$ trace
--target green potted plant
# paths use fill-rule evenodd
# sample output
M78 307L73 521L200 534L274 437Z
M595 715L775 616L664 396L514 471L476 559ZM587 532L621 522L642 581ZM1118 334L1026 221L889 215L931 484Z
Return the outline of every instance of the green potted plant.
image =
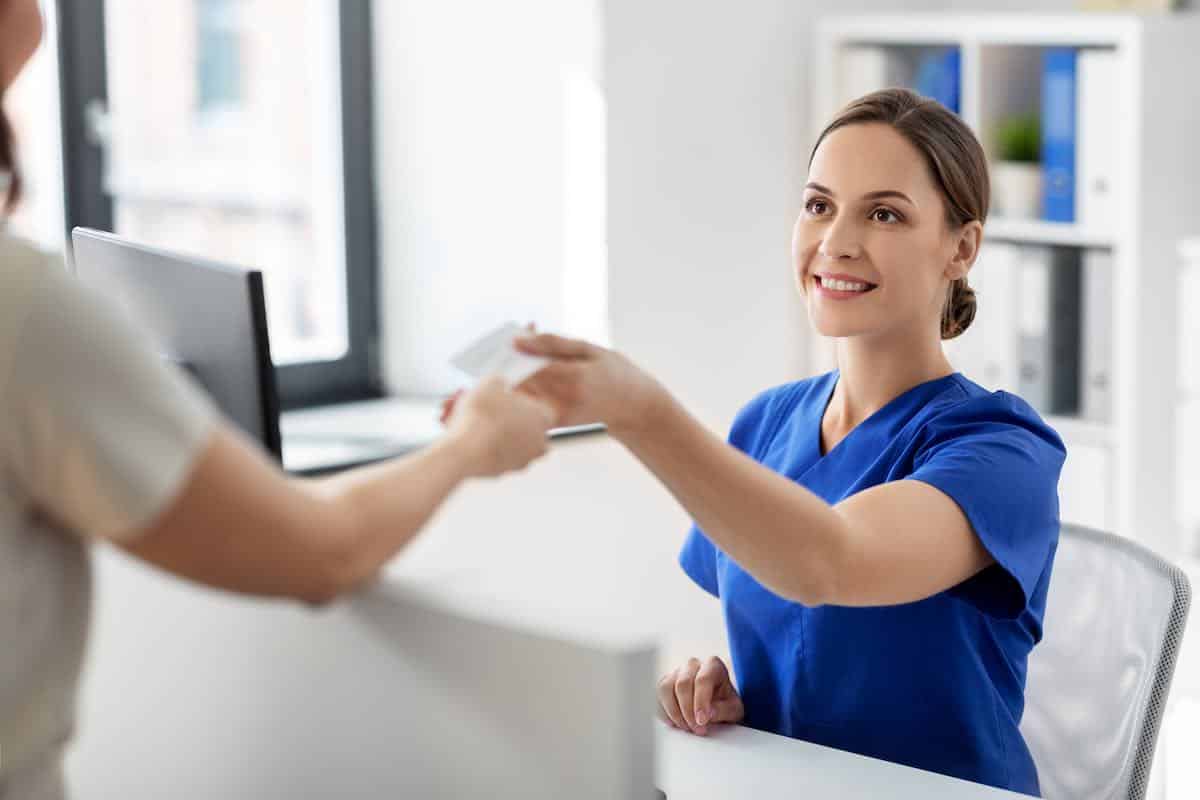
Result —
M1042 170L1040 160L1040 119L1035 113L1008 116L1001 120L995 129L996 157L992 175L993 204L998 215L1010 218L1036 218L1040 216Z

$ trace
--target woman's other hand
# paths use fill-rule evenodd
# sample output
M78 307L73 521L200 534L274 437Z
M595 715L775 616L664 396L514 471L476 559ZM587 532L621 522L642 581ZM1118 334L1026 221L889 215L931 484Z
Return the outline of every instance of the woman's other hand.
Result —
M555 411L549 404L528 394L510 390L501 378L492 378L484 381L471 391L457 395L447 401L443 413L449 436L462 438L472 452L471 474L481 477L498 475L523 468L548 452L547 431L554 425Z
M677 728L703 736L707 734L711 725L719 723L738 723L744 718L744 708L740 696L734 686L725 663L720 658L712 657L703 662L693 657L683 666L664 675L658 683L657 690L660 708L665 717Z

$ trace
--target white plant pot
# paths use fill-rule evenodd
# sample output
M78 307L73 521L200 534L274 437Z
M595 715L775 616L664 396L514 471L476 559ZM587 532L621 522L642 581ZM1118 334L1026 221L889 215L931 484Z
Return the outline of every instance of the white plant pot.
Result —
M997 162L992 168L993 204L995 213L999 216L1010 218L1034 219L1040 217L1041 203L1042 169L1040 163L1010 162Z

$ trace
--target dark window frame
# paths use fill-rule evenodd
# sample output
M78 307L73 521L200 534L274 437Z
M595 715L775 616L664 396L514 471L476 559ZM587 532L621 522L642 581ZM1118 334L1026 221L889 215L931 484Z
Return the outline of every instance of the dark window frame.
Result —
M339 360L282 365L276 368L281 406L288 409L374 398L384 396L378 354L378 254L374 171L371 1L367 0L338 0L342 141L348 353ZM60 98L63 132L63 171L67 233L77 225L112 232L114 220L112 199L102 191L102 147L89 132L88 109L107 107L107 70L103 0L58 0Z

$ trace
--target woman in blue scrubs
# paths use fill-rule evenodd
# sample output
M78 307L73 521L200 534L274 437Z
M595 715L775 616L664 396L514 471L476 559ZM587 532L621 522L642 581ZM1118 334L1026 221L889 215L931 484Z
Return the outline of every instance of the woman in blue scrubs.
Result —
M737 416L726 444L689 415L661 385L616 352L546 334L521 340L521 350L555 359L524 388L557 402L563 425L599 419L673 494L696 521L679 556L685 573L723 604L736 684L721 659L691 660L659 682L661 709L675 726L703 736L719 723L736 723L1024 793L1038 794L1037 770L1019 731L1028 654L1039 640L1059 525L1057 485L1065 453L1062 441L1019 396L982 388L951 367L940 342L960 334L974 318L975 299L966 279L982 243L989 193L986 159L977 139L960 119L935 102L898 89L866 96L846 107L821 135L814 150L793 241L795 279L816 331L837 341L837 371L761 392Z

